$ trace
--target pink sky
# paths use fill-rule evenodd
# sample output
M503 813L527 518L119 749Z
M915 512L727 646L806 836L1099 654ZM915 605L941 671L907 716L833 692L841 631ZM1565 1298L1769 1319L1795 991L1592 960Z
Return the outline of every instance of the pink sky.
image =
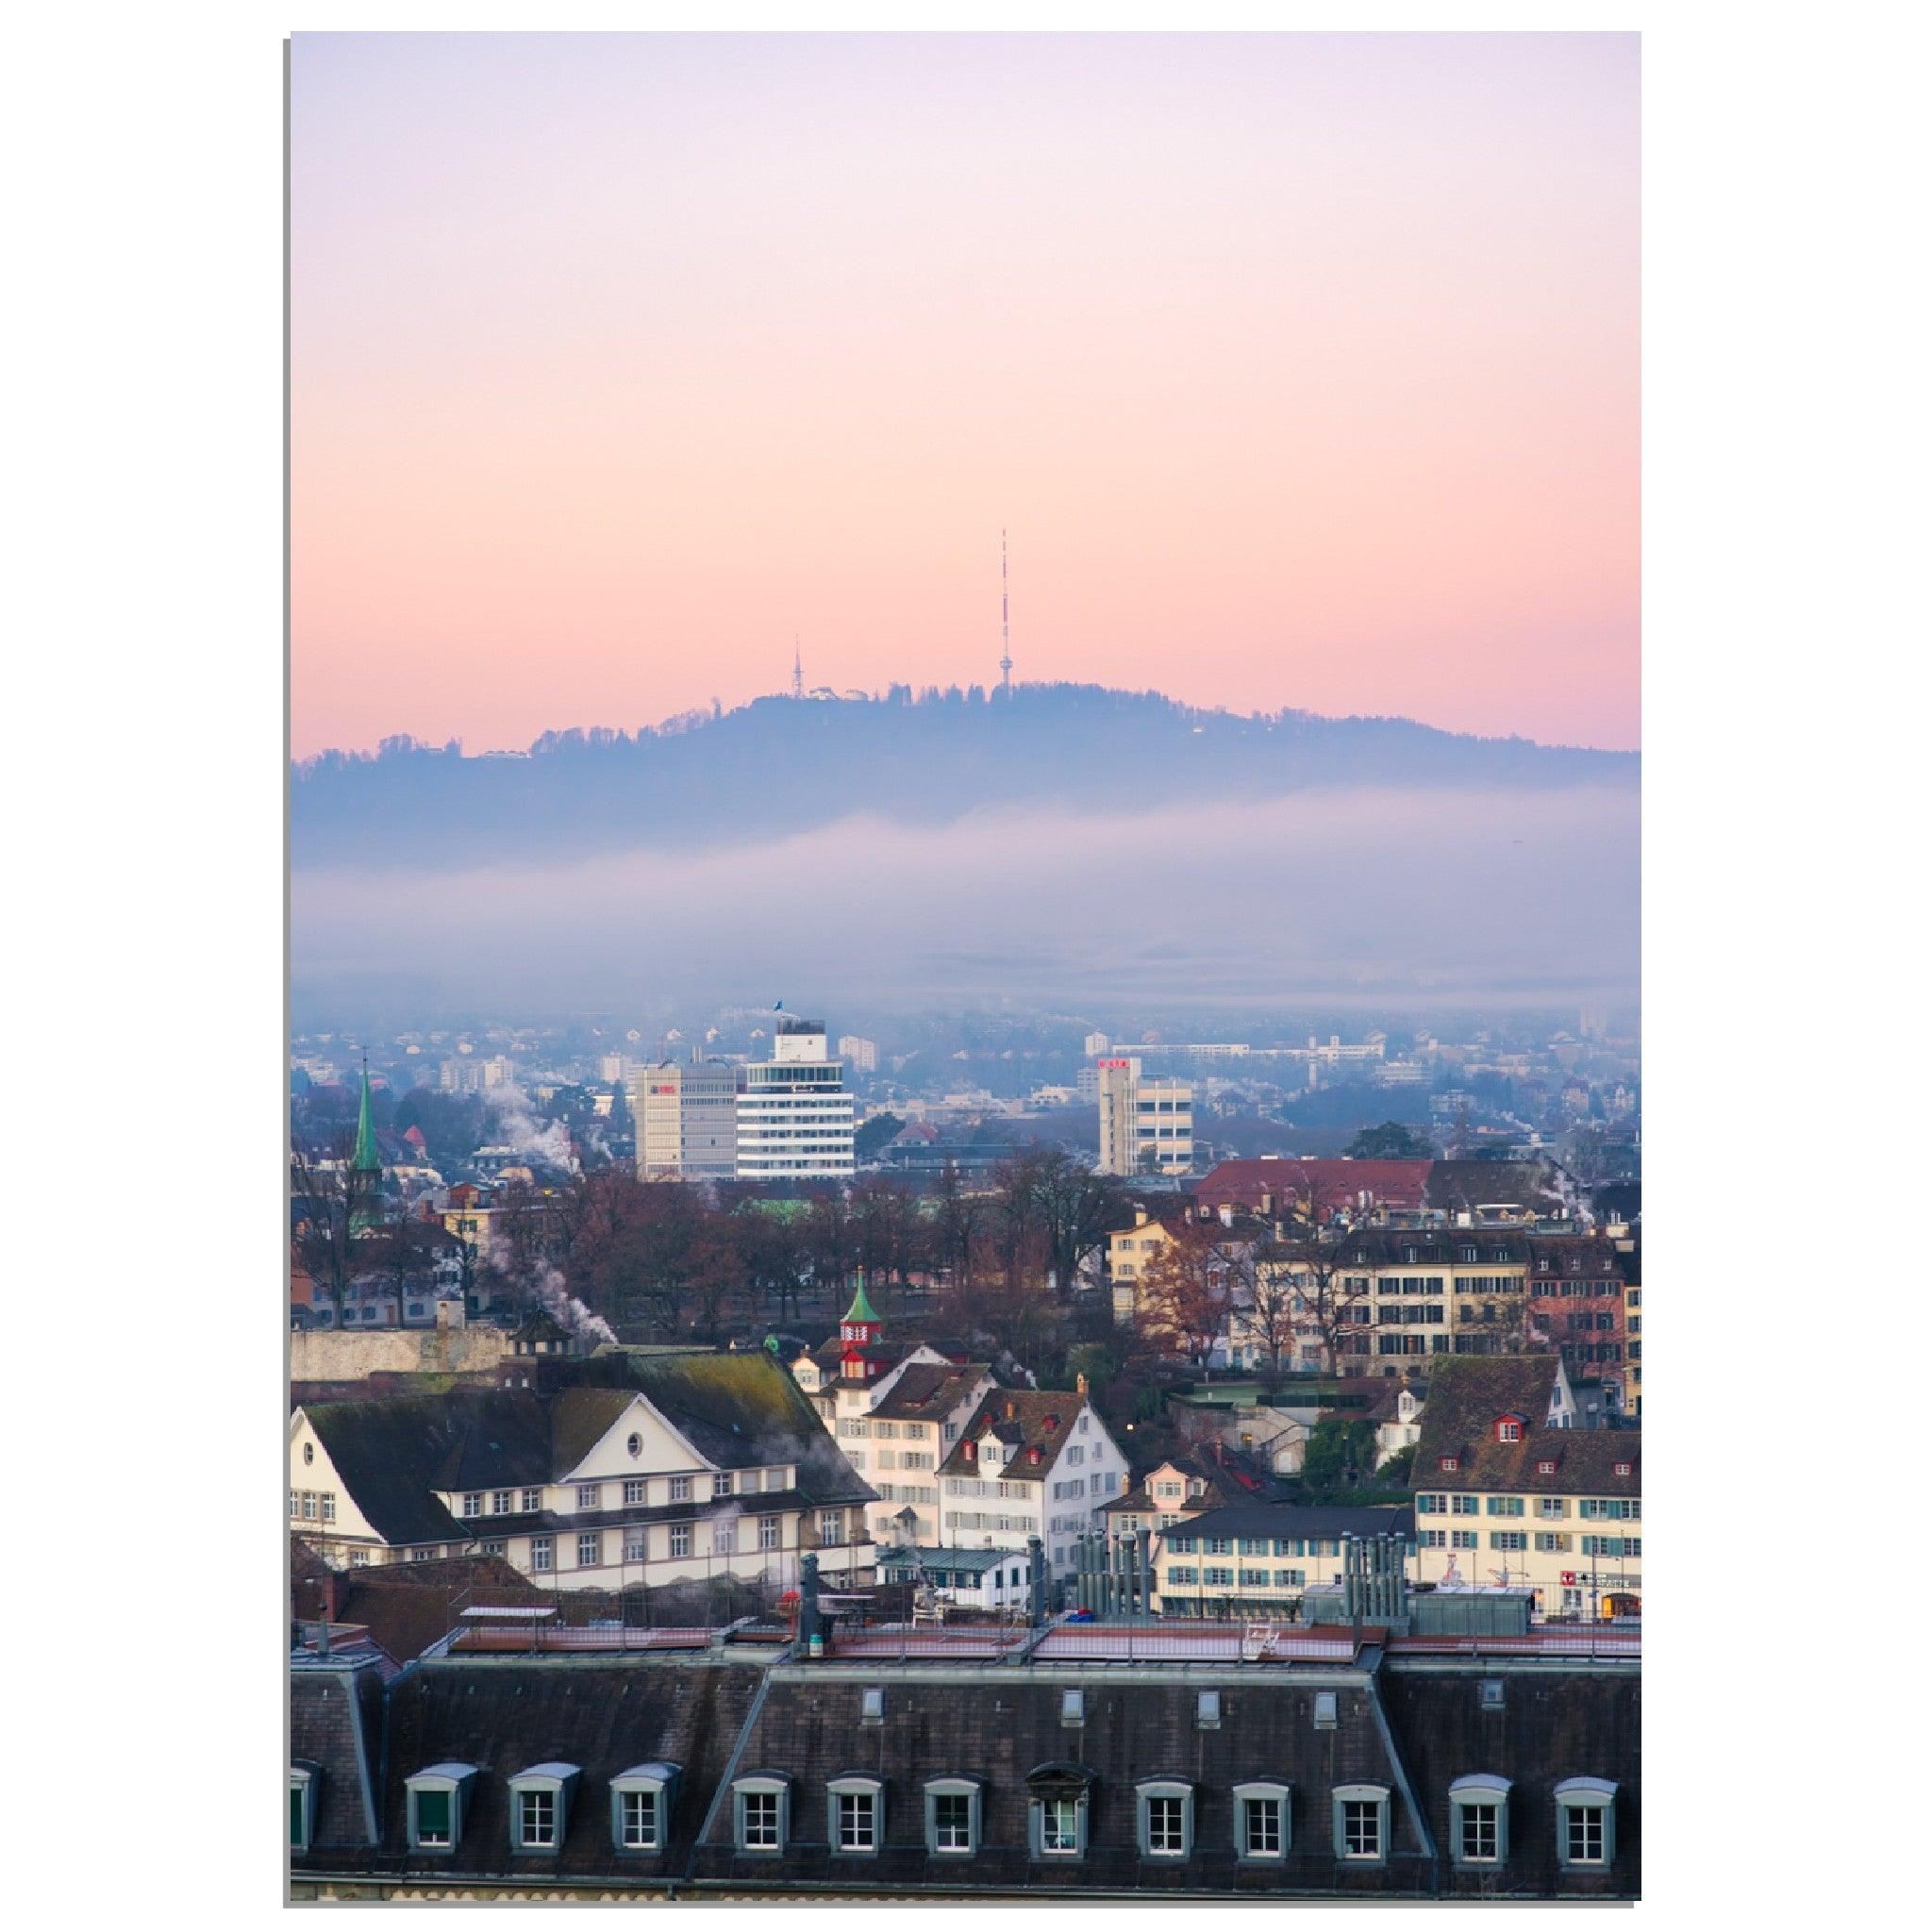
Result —
M401 732L484 750L573 724L630 725L786 687L797 631L808 683L864 689L997 679L999 528L1010 529L1015 677L1153 687L1196 704L1402 713L1449 727L1621 748L1638 743L1638 45L1635 36L295 36L293 58L293 737L296 755Z

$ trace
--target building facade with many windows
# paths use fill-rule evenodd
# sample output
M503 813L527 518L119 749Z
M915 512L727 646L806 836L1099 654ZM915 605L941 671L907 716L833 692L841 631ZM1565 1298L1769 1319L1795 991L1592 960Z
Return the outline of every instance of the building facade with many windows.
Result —
M827 1057L824 1028L802 1022L781 1023L773 1041L773 1059L745 1065L736 1098L736 1176L750 1181L845 1178L856 1173L853 1101L844 1086L842 1062Z

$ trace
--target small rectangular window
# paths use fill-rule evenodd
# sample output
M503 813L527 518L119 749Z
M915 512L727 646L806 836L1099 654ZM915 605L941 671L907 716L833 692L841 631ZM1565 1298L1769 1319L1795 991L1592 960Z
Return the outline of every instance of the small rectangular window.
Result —
M1151 1796L1146 1801L1146 1847L1151 1856L1181 1857L1186 1854L1184 1811L1185 1800L1177 1796Z
M1327 1729L1337 1728L1338 1713L1337 1694L1333 1691L1317 1691L1314 1702L1313 1721L1315 1728Z
M415 1842L422 1846L442 1847L452 1844L453 1794L446 1790L419 1790L413 1793L415 1812Z
M522 1491L523 1507L524 1511L528 1512L541 1510L542 1507L542 1491L539 1488L526 1488Z
M1604 1862L1604 1808L1597 1806L1570 1805L1565 1807L1566 1857L1571 1864L1591 1864Z
M1043 1854L1063 1856L1077 1855L1079 1847L1078 1800L1070 1796L1055 1796L1041 1800L1041 1847Z
M865 1687L861 1694L861 1720L872 1723L882 1722L884 1717L884 1691L882 1687Z
M550 1573L554 1566L554 1541L548 1536L531 1538L531 1570L536 1573Z
M1084 1724L1084 1692L1079 1690L1063 1690L1061 1704L1061 1720L1064 1724Z
M551 1849L557 1843L556 1793L546 1789L525 1789L518 1793L519 1843L526 1849Z
M933 1799L933 1841L936 1852L960 1854L972 1851L972 1797L966 1793L937 1793Z
M625 1506L637 1506L644 1504L646 1499L646 1482L643 1478L626 1479L623 1488L623 1500Z
M1457 1807L1460 1817L1459 1857L1466 1863L1491 1863L1498 1859L1498 1807L1492 1802L1464 1802Z
M658 1844L658 1795L657 1791L633 1790L621 1792L621 1840L625 1850L655 1850Z
M1343 1849L1343 1857L1369 1859L1381 1857L1381 1806L1377 1800L1341 1800Z
M1247 1797L1242 1804L1242 1851L1248 1857L1278 1857L1282 1851L1280 1824L1281 1803L1275 1798Z
M876 1794L869 1791L837 1793L837 1849L842 1852L870 1852L876 1849Z
M688 1475L670 1477L670 1500L675 1503L691 1501L692 1497L692 1478Z
M741 1843L745 1849L774 1850L779 1849L779 1793L767 1791L747 1791L741 1794L742 1816Z
M1197 1697L1197 1724L1203 1728L1218 1727L1221 1722L1221 1693L1217 1690L1202 1690Z

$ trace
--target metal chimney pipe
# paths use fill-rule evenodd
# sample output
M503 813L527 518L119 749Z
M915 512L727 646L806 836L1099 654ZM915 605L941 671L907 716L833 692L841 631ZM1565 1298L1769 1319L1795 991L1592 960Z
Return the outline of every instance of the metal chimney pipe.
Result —
M1044 1596L1045 1591L1042 1564L1042 1546L1041 1538L1036 1535L1027 1538L1028 1564L1028 1597L1029 1622L1034 1628L1041 1627L1045 1621Z
M1140 1612L1143 1618L1151 1618L1154 1579L1151 1552L1152 1533L1143 1527L1137 1534L1141 1598Z

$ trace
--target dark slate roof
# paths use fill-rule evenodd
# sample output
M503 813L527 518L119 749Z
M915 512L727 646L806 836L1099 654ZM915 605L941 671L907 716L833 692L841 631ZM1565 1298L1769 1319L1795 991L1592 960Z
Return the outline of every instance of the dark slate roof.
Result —
M1474 1267L1491 1262L1500 1251L1508 1265L1527 1260L1531 1237L1526 1228L1489 1226L1468 1227L1435 1226L1415 1228L1356 1227L1348 1231L1339 1243L1344 1263L1381 1267ZM1461 1249L1473 1245L1478 1249L1478 1263L1460 1259ZM1412 1248L1418 1258L1410 1263L1404 1257Z
M1454 1356L1439 1358L1432 1371L1410 1481L1414 1490L1584 1494L1634 1498L1641 1493L1641 1430L1551 1429L1546 1422L1557 1359L1548 1356L1479 1357ZM1520 1443L1498 1442L1494 1424L1512 1413L1527 1424ZM1456 1471L1441 1469L1444 1455L1458 1459ZM1631 1474L1619 1477L1613 1465L1627 1461ZM1537 1466L1545 1461L1555 1466L1546 1474Z
M312 1839L319 1864L334 1864L346 1850L352 1857L373 1856L372 1825L380 1830L379 1797L375 1781L379 1775L383 1724L384 1681L381 1672L371 1662L335 1667L321 1659L311 1659L291 1672L290 1681L291 1758L315 1766L321 1775L316 1789Z
M760 1672L720 1652L715 1662L562 1658L536 1662L427 1660L391 1688L382 1850L357 1858L336 1856L293 1859L296 1876L306 1870L512 1876L533 1884L553 1874L564 1879L612 1875L639 1884L680 1870L758 1688ZM638 1764L657 1761L678 1765L682 1772L671 1812L668 1853L620 1856L612 1848L608 1780ZM514 1856L508 1849L508 1776L545 1760L575 1764L582 1771L558 1855ZM411 1856L407 1849L406 1778L417 1770L453 1760L479 1767L458 1844L451 1854ZM298 1715L291 1751L300 1757L308 1734Z
M886 1394L870 1411L872 1417L887 1420L940 1420L964 1400L980 1379L991 1373L989 1363L952 1364L915 1363L905 1369Z
M1289 1673L1223 1676L1220 1725L1198 1727L1196 1681L1119 1683L1092 1671L991 1667L974 1685L922 1680L917 1668L827 1674L807 1666L776 1672L746 1739L741 1762L791 1776L793 1839L777 1860L742 1857L734 1850L729 1804L720 1806L692 1860L695 1879L721 1888L775 1880L793 1890L893 1889L960 1882L1010 1894L1194 1891L1276 1893L1300 1887L1380 1893L1426 1890L1430 1869L1403 1801L1365 1676L1324 1676L1339 1702L1335 1730L1314 1728L1316 1686ZM1090 1805L1088 1854L1059 1867L1028 1857L1028 1775L1056 1769L1084 1774ZM1262 1872L1238 1867L1233 1848L1232 1786L1257 1777L1292 1783L1292 1847L1285 1865ZM924 1782L946 1775L982 1779L982 1842L969 1871L936 1871L924 1847ZM1391 1868L1360 1873L1340 1866L1332 1851L1330 1793L1336 1784L1362 1780L1391 1786ZM1196 1783L1195 1856L1165 1866L1139 1855L1135 1781L1165 1774ZM862 1864L832 1856L827 1845L825 1782L853 1772L879 1778L885 1787L884 1846ZM1061 1693L1072 1687L1085 1690L1085 1722L1076 1729L1061 1724ZM884 1688L884 1722L861 1724L860 1698L867 1682Z
M1445 1895L1486 1895L1498 1881L1456 1869L1449 1857L1449 1784L1478 1771L1510 1779L1507 1892L1562 1897L1631 1896L1637 1892L1641 1843L1640 1679L1636 1671L1570 1671L1554 1684L1545 1672L1491 1660L1461 1666L1392 1664L1382 1672L1378 1685L1395 1740L1440 1845ZM1558 1870L1554 1784L1577 1774L1605 1778L1616 1784L1615 1864L1602 1874ZM1485 1678L1502 1681L1502 1710L1483 1709L1480 1685Z
M1169 1534L1200 1537L1340 1538L1345 1536L1408 1535L1413 1527L1412 1509L1407 1506L1306 1506L1283 1503L1229 1506L1197 1516Z
M998 1473L1001 1480L1043 1480L1051 1474L1062 1448L1073 1436L1078 1417L1089 1406L1087 1398L1071 1391L1013 1390L990 1391L962 1428L960 1438L941 1466L942 1475L978 1475L977 1442L989 1435L1018 1452ZM1028 1453L1040 1450L1040 1461L1031 1462ZM974 1456L966 1455L967 1444L976 1445Z

